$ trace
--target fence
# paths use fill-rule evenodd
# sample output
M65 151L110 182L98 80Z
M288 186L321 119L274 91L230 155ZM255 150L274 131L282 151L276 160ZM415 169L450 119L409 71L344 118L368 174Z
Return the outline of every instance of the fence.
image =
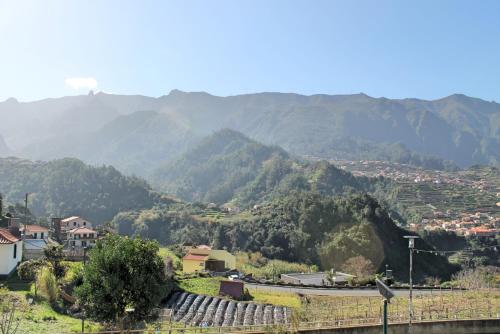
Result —
M292 320L290 323L279 325L262 325L232 326L208 327L194 327L176 324L167 324L163 321L163 325L155 328L141 329L117 330L94 332L92 334L196 334L245 333L295 333L302 330L326 328L339 328L356 327L372 325L379 325L383 322L379 316L372 318L363 318L341 319L327 321L301 322L297 323ZM482 310L472 309L468 315L461 315L446 313L440 313L429 315L418 315L414 316L413 323L440 321L468 320L473 319L500 319L500 310L484 309ZM398 316L388 316L389 324L403 324L408 322L408 317ZM86 332L85 334L91 334Z

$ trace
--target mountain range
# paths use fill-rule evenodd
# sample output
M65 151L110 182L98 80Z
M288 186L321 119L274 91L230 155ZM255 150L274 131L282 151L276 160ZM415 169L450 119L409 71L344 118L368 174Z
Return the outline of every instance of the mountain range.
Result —
M64 157L75 157L93 164L111 164L124 172L148 177L158 167L179 158L186 150L195 146L206 136L224 128L233 129L265 144L278 145L295 155L331 159L335 158L388 160L419 165L429 168L440 169L457 166L466 167L476 164L498 165L500 161L500 104L458 94L435 100L374 98L364 94L344 95L303 95L283 93L263 93L221 97L201 92L183 92L176 90L157 98L134 95L117 95L101 93L44 100L26 103L11 99L0 103L0 135L4 138L9 150L0 150L0 155L13 155L34 159L47 160Z

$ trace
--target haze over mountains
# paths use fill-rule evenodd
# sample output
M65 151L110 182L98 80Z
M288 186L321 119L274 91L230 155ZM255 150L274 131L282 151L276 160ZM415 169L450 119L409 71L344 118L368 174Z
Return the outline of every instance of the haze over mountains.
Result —
M0 139L0 156L12 155L35 159L47 160L69 156L79 158L89 163L110 164L125 172L148 176L158 167L179 158L186 150L193 147L204 137L223 128L233 129L264 143L279 145L293 154L314 156L323 158L376 159L412 163L432 168L442 168L452 165L442 160L448 160L461 167L477 164L500 164L500 104L461 95L455 95L432 101L413 99L394 100L383 98L373 98L364 94L346 95L319 95L305 96L296 94L266 93L219 97L204 93L188 93L175 90L159 98L99 93L22 103L12 99L0 103L0 134L5 140L6 146Z

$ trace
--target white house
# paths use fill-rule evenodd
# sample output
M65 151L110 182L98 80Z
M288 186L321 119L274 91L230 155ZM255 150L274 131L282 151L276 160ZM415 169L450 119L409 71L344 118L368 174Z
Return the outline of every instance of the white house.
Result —
M24 233L23 253L25 260L40 258L44 256L44 249L53 241L49 240L49 229L45 227L37 225L24 225L20 230L23 235Z
M0 227L0 276L7 276L14 271L16 267L20 262L22 258L23 243L21 238L15 236L8 230Z
M37 225L26 225L22 227L21 226L20 230L22 234L24 234L25 238L28 239L48 239L49 235L49 229L45 227Z
M69 231L81 227L92 228L92 223L85 219L78 216L72 216L64 219L60 219L54 218L53 221L55 234L55 238L63 242L69 239Z
M87 247L92 247L94 246L98 236L96 231L91 229L87 227L78 227L73 229L68 232L68 246L75 249Z

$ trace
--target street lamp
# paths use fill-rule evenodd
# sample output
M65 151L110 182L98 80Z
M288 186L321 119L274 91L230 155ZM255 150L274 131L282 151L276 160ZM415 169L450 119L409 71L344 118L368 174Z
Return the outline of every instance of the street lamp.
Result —
M384 297L384 301L383 316L383 334L387 334L388 332L388 323L387 319L388 307L388 303L390 303L390 299L394 297L394 292L385 284L379 279L376 279L376 284L380 294Z
M415 239L419 238L418 236L410 235L406 235L408 236L404 236L404 238L408 239L409 244L408 245L410 255L409 274L409 322L408 333L411 334L412 324L413 313L412 298L413 298L412 291L413 286L412 282L413 258L413 253L415 245Z

